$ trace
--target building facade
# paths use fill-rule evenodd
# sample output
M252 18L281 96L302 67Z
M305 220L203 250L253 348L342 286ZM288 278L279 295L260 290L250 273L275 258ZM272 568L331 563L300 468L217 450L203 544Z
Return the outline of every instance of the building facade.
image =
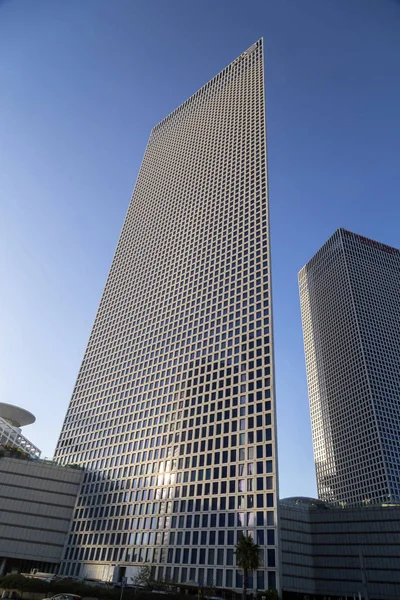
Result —
M8 572L15 571L29 572L34 568L50 573L55 573L60 564L75 504L83 476L83 470L60 466L53 462L26 458L15 458L3 450L0 454L0 576Z
M282 558L282 576L283 600L350 600L362 598L364 600L396 600L400 597L400 505L363 506L342 508L309 498L289 498L280 501L280 523Z
M371 504L400 501L400 299L400 251L340 228L324 245L299 273L299 283L307 375L317 479L319 499L346 504Z
M228 588L241 588L241 572L235 565L234 546L242 534L251 534L261 547L262 567L249 577L249 589L278 587L276 434L272 340L263 48L259 40L152 130L114 258L54 456L60 463L77 462L85 466L87 473L74 516L62 570L63 574L107 580L133 575L141 564L152 564L156 579Z

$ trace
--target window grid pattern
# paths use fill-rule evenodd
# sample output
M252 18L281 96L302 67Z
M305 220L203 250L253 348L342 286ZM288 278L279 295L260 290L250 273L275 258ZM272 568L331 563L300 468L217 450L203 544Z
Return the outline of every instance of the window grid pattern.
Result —
M65 574L109 579L116 564L129 570L145 562L153 564L157 579L214 584L220 587L241 587L240 576L232 551L241 534L250 533L261 546L262 568L250 578L249 585L261 589L277 585L277 518L276 437L271 324L263 53L261 39L153 129L57 446L56 459L62 463L83 463L88 469L73 521L62 568Z
M339 229L300 272L299 281L306 363L318 491L319 497L323 500L347 504L355 504L400 501L400 413L399 409L400 383L398 376L400 369L400 356L398 342L400 338L400 306L398 300L400 277L400 251L345 230Z

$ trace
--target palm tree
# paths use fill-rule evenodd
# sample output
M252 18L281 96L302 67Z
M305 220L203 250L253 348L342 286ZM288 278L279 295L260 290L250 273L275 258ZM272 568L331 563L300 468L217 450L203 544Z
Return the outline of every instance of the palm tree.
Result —
M234 553L235 553L237 566L243 570L243 599L246 600L247 588L247 580L248 572L256 570L260 567L260 560L259 555L260 547L255 543L250 535L241 537L236 545Z

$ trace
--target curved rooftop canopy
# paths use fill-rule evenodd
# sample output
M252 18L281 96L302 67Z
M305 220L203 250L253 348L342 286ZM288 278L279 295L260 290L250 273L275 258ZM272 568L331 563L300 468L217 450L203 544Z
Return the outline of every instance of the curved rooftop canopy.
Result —
M345 505L335 504L309 497L296 496L280 499L280 504L287 506L291 506L305 510L321 510L332 509L341 510L346 509L360 510L378 508L387 508L400 507L400 503L387 501L389 502L374 504L367 503L360 505Z
M24 409L14 405L0 402L0 416L13 426L16 427L22 427L34 423L36 419L34 415L28 411Z
M299 497L292 497L281 499L280 502L285 505L292 506L309 510L310 509L317 509L321 510L326 509L331 507L328 503L315 498L298 496Z

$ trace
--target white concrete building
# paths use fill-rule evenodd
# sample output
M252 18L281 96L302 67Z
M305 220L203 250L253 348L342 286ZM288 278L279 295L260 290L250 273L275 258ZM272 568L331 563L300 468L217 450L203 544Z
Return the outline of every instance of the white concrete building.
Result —
M55 454L59 463L78 462L88 469L74 517L63 565L63 574L103 579L130 574L145 561L153 565L157 579L215 585L219 588L241 588L241 574L235 563L234 547L242 533L250 533L261 546L262 567L249 578L249 589L278 587L276 435L272 335L263 48L259 40L162 121L152 131Z
M400 262L400 251L386 245L339 228L299 273L299 281L307 375L319 499L347 505L400 502Z

